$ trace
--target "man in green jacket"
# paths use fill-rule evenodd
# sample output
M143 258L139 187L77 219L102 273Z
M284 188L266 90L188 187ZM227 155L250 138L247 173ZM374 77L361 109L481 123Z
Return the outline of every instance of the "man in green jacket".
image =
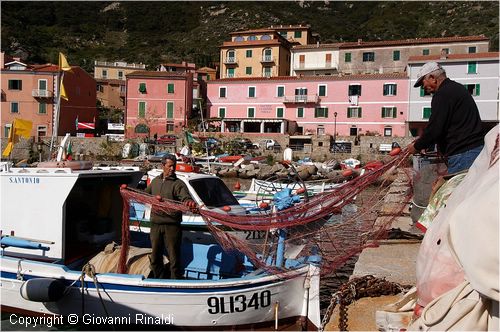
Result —
M152 211L151 218L150 238L152 247L152 252L150 258L151 268L154 278L162 278L181 279L183 275L180 258L182 235L181 223L182 219L182 211L163 212L157 211ZM183 202L187 206L193 209L196 208L196 204L190 195L187 187L182 180L178 179L175 173L176 163L176 159L174 155L168 154L162 158L163 173L151 181L150 185L144 191L155 196L160 196L166 200L171 200ZM163 261L163 252L165 247L168 252L168 257L170 265L170 274L166 273Z

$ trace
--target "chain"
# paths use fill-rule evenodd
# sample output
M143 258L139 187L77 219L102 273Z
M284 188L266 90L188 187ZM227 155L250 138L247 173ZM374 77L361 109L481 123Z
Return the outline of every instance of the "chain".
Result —
M408 285L401 285L397 283L388 281L383 278L377 278L372 275L366 275L366 276L354 278L341 286L338 291L333 294L330 303L322 320L320 330L323 331L330 319L337 304L339 304L339 321L338 326L340 331L347 331L348 323L348 306L356 300L365 297L376 297L384 295L395 295L408 290L412 287Z

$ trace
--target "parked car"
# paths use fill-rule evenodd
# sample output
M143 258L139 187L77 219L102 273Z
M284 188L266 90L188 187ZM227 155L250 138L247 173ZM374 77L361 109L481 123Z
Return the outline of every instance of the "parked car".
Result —
M256 145L254 142L254 146L258 148L262 148L268 150L279 150L281 149L281 145L279 143L272 139L262 139L264 140L260 140Z
M214 148L218 146L219 142L216 138L210 137L199 137L201 143L203 147Z
M167 134L168 135L163 135L157 139L157 143L160 144L164 144L175 145L176 143L177 138L175 135Z
M244 150L253 149L254 147L254 145L250 139L246 138L236 138L238 139L234 139L229 142L230 145Z

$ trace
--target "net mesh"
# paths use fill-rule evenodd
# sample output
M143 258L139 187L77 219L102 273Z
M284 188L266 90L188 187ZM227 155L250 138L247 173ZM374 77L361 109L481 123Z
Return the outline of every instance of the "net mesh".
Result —
M377 241L386 237L388 229L396 217L400 215L410 198L406 195L402 201L392 205L391 209L385 209L383 218L377 213L389 191L387 176L399 168L410 178L407 163L409 155L406 150L398 155L389 158L379 167L352 179L333 189L315 195L282 211L271 210L249 215L239 215L204 209L196 210L203 218L209 231L226 251L237 250L246 255L256 267L264 269L275 274L280 274L288 270L287 265L277 266L279 259L277 252L280 241L285 247L285 258L297 258L317 255L321 256L320 266L322 275L330 274L340 267L350 258L360 253L364 248L377 245ZM126 273L126 260L129 243L129 205L131 201L152 205L152 209L161 212L176 210L185 213L194 213L190 209L180 202L159 199L143 192L122 186L121 192L124 202L122 236L122 248L119 272ZM353 203L354 199L368 187L372 188L371 193Z

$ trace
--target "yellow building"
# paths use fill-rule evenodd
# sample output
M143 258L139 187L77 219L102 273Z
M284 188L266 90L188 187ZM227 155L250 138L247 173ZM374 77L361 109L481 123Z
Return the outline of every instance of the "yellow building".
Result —
M278 26L272 26L269 28L276 31L283 37L292 43L297 42L301 45L315 44L318 40L317 36L313 35L310 29L310 25L282 25Z

